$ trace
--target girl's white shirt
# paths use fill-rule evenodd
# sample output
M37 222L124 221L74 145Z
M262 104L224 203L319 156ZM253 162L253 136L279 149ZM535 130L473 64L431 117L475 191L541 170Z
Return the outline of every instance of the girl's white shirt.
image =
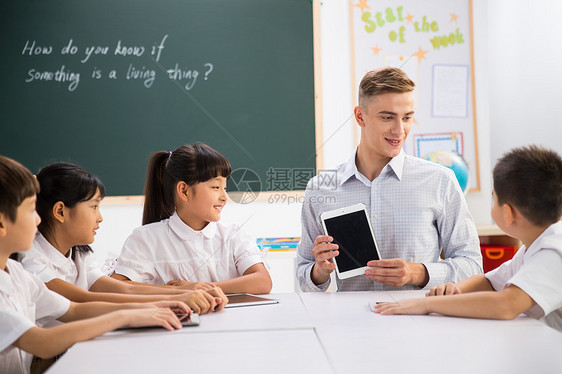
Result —
M34 241L33 247L28 251L20 254L20 260L25 270L29 271L35 275L45 283L58 278L81 288L87 290L103 275L94 258L93 253L88 253L76 252L73 260L72 255L73 249L71 249L66 257L50 244L42 234L38 233Z
M194 230L184 223L175 212L169 219L139 227L129 237L124 244L114 272L125 276L133 281L151 284L165 284L172 280L178 280L209 282L222 281L242 276L247 269L258 263L262 263L260 252L255 240L241 230L240 225L220 222L211 222L203 229L199 231Z

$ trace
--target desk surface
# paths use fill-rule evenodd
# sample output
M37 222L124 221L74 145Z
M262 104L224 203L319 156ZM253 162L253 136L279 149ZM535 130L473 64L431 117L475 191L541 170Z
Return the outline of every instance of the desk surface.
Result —
M201 325L182 329L172 333L184 333L189 334L207 332L227 332L242 331L265 330L280 330L313 329L314 325L307 312L298 294L294 293L269 295L263 297L279 299L281 303L275 304L246 307L229 308L217 313L206 314L200 316ZM168 331L161 329L140 329L136 330L123 330L108 333L96 339L108 339L118 337L133 335L158 335L162 334L169 335Z
M499 321L438 316L409 316L405 315L383 316L373 313L368 306L369 302L398 300L403 298L423 296L424 292L416 291L396 291L390 292L324 293L304 293L300 295L316 328L319 338L332 362L334 373L358 372L368 370L386 373L533 373L562 373L562 359L559 353L562 346L562 334L548 327L539 321L521 316L511 321Z
M139 373L183 369L193 372L198 369L206 373L344 373L364 371L376 372L410 373L414 370L421 373L562 373L562 358L558 352L562 346L562 334L533 319L520 317L512 321L499 321L429 316L380 316L369 311L368 302L397 300L406 297L421 297L424 293L417 291L324 293L280 294L270 296L280 300L279 304L229 309L201 317L201 326L168 332L159 329L111 333L87 342L76 344L49 370L49 374L77 372L86 373Z

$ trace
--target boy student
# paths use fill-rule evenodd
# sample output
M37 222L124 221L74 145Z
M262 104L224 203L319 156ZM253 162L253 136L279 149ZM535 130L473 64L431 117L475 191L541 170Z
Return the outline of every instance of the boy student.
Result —
M116 304L100 302L74 303L47 289L43 282L24 270L21 264L9 258L12 254L31 249L40 220L35 208L36 195L39 190L38 182L28 170L20 164L8 158L0 156L0 372L5 373L29 373L33 354L42 358L49 358L61 353L77 342L87 340L124 325L135 326L161 325L170 330L181 328L181 324L171 308L187 313L191 312L183 302L170 302L135 304ZM48 329L37 327L36 322L42 323L53 319L68 323ZM157 308L158 304L170 308Z
M339 255L338 247L330 236L324 236L319 217L323 212L363 202L369 214L382 259L364 264L369 267L363 275L342 280L336 277L339 291L406 289L416 289L435 286L443 282L458 281L482 272L482 261L476 229L459 186L451 170L427 161L405 154L402 148L411 128L414 112L413 83L401 69L388 67L366 73L359 86L359 105L354 110L355 118L361 129L360 144L350 159L338 167L335 178L320 174L309 181L302 210L302 237L298 246L297 275L302 291L325 291L329 285L331 272L336 268L332 259ZM446 259L439 260L442 249Z
M556 152L535 146L516 148L504 155L498 162L493 171L494 192L491 214L498 227L511 237L521 240L524 244L512 259L484 275L477 275L456 284L448 283L432 288L428 298L402 300L397 303L378 304L374 311L381 314L421 314L436 313L453 316L498 319L512 319L523 313L533 318L540 319L553 328L562 331L562 221L562 158Z

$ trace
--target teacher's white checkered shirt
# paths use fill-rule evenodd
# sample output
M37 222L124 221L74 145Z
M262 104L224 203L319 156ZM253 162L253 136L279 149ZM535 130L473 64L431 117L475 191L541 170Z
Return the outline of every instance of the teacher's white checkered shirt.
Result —
M348 161L332 171L325 171L310 180L307 186L301 218L302 226L302 236L297 251L297 276L302 291L326 291L331 280L317 286L311 281L310 272L315 261L312 254L313 244L316 237L323 234L322 225L319 218L322 212L364 202L367 208L382 259L401 258L407 262L423 263L427 268L430 279L425 289L446 282L458 282L473 275L482 273L482 260L476 228L453 172L447 168L406 154L402 152L385 166L380 175L371 182L357 170L355 162L356 151ZM337 278L338 291L395 290L396 288L375 282L362 275L343 280ZM420 289L416 286L407 285L399 289ZM441 248L446 259L440 260Z

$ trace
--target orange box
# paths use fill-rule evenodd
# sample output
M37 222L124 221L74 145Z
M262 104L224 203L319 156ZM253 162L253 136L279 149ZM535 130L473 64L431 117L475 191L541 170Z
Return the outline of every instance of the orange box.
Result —
M485 273L490 271L498 267L503 263L513 258L516 252L517 247L512 246L490 245L481 245L481 251L483 259L483 269Z

